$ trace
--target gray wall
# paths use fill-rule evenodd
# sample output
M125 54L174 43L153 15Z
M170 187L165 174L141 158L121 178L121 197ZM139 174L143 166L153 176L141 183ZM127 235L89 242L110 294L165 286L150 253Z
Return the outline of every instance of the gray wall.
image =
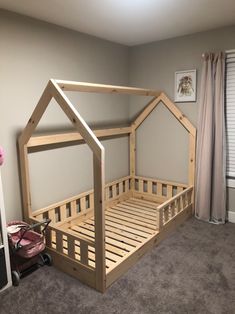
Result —
M1 112L0 119L0 144L5 148L7 156L5 165L1 169L8 220L21 218L21 204L16 145L17 136L23 129L37 102L49 78L54 78L102 83L147 87L164 91L173 99L174 71L197 68L198 72L198 93L200 88L201 54L206 51L235 49L235 26L208 32L153 43L130 48L28 18L15 14L0 10L0 84L1 88L0 99ZM38 208L88 189L92 187L91 152L83 145L30 154L30 167L33 207ZM187 182L187 135L185 131L161 104L138 130L137 143L137 174L151 176L178 181ZM81 94L67 93L89 125L96 127L125 124L129 119L133 119L149 99L122 96ZM128 174L128 142L126 136L119 139L102 141L106 149L106 159L107 181L123 176ZM70 125L57 105L53 101L39 125L39 132L69 129ZM197 103L177 104L180 108L196 126L198 107ZM235 194L233 189L229 189L229 210L235 209Z
M199 95L202 60L201 56L203 52L210 51L228 50L235 48L235 26L216 30L152 43L130 48L130 85L143 86L158 90L162 90L167 93L170 98L174 100L174 73L178 70L182 70L197 69L198 84L197 95ZM140 175L144 173L160 177L163 179L170 179L185 182L187 179L187 160L185 160L185 152L188 146L187 137L183 131L181 126L175 124L174 118L169 119L169 113L161 107L156 109L154 114L141 128L137 140L137 171ZM177 105L196 127L197 124L198 102L194 103L178 103ZM143 102L132 97L130 105L130 118L133 118L140 109L143 108ZM228 198L229 198L228 209L235 211L235 189L229 189ZM161 115L156 115L158 110Z
M0 143L6 150L6 161L1 170L3 183L7 220L21 218L21 204L16 145L16 141L19 133L25 126L48 80L52 78L124 85L128 85L128 47L116 44L28 18L15 14L0 10L0 104L1 108L0 125ZM91 154L84 145L83 146L58 149L30 155L30 161L33 207L37 208L65 198L92 187L92 165ZM77 97L71 93L70 97L75 103L77 108L89 124L95 126L126 123L128 117L128 98L124 96L100 95L102 96L82 94ZM111 180L128 174L128 157L127 138L122 138L115 140L108 140L103 142L106 149L106 158L107 180ZM40 125L40 132L55 129L67 129L70 125L59 108L52 102Z

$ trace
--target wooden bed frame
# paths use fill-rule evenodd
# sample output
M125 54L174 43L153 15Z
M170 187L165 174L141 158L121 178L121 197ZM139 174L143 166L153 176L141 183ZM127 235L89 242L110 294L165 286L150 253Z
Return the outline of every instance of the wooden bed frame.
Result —
M38 222L47 217L52 220L46 236L47 249L52 255L55 266L99 291L103 292L148 250L164 238L167 234L191 215L193 211L194 197L194 180L196 129L164 93L138 88L104 85L56 80L50 79L33 113L19 139L19 153L21 176L24 220ZM55 148L55 144L63 144L85 143L89 146L93 153L94 190L86 192L44 208L33 211L31 207L28 155L33 148ZM188 131L189 139L188 174L188 185L136 176L136 165L135 161L136 151L136 130L144 121L159 103L163 103L166 107L184 127ZM63 91L93 92L98 93L130 94L148 96L154 97L131 125L127 127L96 130L91 130L87 124L69 100ZM130 159L130 175L105 185L104 160L105 153L104 148L98 138L129 135ZM58 134L31 137L52 98L54 98L70 120L77 132Z

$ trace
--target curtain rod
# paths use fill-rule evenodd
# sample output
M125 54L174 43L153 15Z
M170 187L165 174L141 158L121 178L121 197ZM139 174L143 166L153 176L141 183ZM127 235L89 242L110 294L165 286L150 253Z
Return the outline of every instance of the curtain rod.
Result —
M235 49L231 49L233 50L226 50L225 52L226 54L231 53L235 53ZM203 59L205 57L205 53L203 53L202 56Z

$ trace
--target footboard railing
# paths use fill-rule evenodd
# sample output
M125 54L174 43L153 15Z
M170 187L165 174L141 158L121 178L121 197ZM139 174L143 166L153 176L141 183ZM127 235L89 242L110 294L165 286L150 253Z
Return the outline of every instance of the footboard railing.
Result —
M95 243L88 239L84 239L78 236L76 236L65 231L51 226L49 226L46 232L46 244L49 249L53 249L57 252L63 255L81 263L83 265L91 267L95 269Z
M134 179L134 190L135 196L141 195L146 196L153 197L151 198L157 199L161 202L166 200L176 195L181 192L188 187L186 186L188 185L178 183L155 179L137 176L135 176Z
M165 225L179 213L184 210L189 206L192 205L192 200L193 186L191 186L181 192L157 207L157 229L160 231L163 226Z

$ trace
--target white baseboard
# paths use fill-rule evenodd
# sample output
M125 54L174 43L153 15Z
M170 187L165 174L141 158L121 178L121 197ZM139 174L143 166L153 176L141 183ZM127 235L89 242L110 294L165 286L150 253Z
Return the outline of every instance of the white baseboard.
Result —
M233 211L228 211L228 221L232 223L235 223L235 212Z

